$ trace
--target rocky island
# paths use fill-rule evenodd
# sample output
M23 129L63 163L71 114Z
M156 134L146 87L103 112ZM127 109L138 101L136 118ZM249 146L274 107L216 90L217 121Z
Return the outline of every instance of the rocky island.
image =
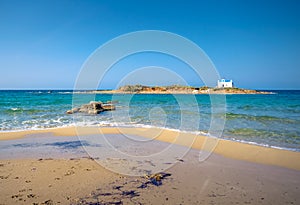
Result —
M90 94L92 93L97 94L106 93L117 94L115 93L126 94L271 94L273 93L269 92L254 90L238 88L234 87L230 88L215 88L206 86L198 87L180 85L160 86L149 86L141 85L137 84L139 85L127 85L119 87L117 90L105 90L83 91L77 91L74 93L86 93Z

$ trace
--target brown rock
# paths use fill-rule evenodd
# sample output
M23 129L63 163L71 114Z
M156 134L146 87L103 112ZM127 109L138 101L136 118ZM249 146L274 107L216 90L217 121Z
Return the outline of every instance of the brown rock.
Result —
M92 101L88 104L85 104L80 107L76 108L74 108L71 110L66 111L66 114L72 114L80 112L81 113L94 114L98 114L104 111L108 111L115 110L115 105L111 103L103 103L99 101L100 102Z

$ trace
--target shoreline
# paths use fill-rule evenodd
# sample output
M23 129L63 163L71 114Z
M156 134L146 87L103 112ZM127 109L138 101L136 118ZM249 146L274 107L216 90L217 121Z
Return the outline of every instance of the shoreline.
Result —
M215 138L221 140L229 141L234 142L256 146L274 149L295 152L300 152L300 150L293 148L282 147L278 146L259 143L252 141L240 140L233 138L231 138L227 136L229 138L218 138L209 136L205 133L200 131L190 131L180 130L172 128L168 128L151 126L136 126L138 127L130 126L121 126L99 125L101 126L93 125L86 125L85 127L107 129L105 128L114 128L119 129L117 128L130 129L161 129L174 132L184 133L205 137ZM1 130L0 133L0 141L4 140L8 140L19 139L25 137L22 135L28 135L25 133L32 134L36 134L51 133L51 130L54 130L56 133L56 130L65 129L71 129L77 127L73 125L68 126L53 127L45 128L31 129L9 130ZM15 136L10 136L13 135L9 133L14 133L17 135ZM105 133L108 134L117 134L115 133ZM84 127L84 126L78 126L80 127Z
M183 146L187 146L193 149L199 150L210 151L228 158L261 164L278 166L296 170L300 170L300 152L289 150L263 146L231 140L214 138L190 133L172 130L155 128L139 128L117 127L76 127L63 127L61 128L53 128L37 130L12 131L4 132L0 132L0 140L11 140L24 138L28 135L36 135L40 134L51 133L55 136L62 136L64 137L71 136L99 134L129 134L152 139L164 142L177 144Z

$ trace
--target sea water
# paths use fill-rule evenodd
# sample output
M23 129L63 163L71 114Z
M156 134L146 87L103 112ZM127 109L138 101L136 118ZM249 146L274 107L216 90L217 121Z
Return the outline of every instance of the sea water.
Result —
M56 90L50 91L40 90L22 90L4 91L0 91L0 132L23 130L29 130L73 126L79 125L82 126L113 126L136 127L156 127L210 135L209 132L211 126L213 109L211 103L211 96L207 94L195 95L177 94L179 95L165 94L137 94L133 95L125 94L75 94L71 91L67 90ZM223 95L226 102L224 113L219 116L225 124L220 136L221 138L249 143L253 143L265 146L269 146L297 151L300 151L300 91L294 91L285 90L283 91L271 91L275 94L245 94ZM92 100L105 102L115 100L116 110L111 112L103 112L97 115L78 114L70 115L64 113L68 110L85 103L89 103Z

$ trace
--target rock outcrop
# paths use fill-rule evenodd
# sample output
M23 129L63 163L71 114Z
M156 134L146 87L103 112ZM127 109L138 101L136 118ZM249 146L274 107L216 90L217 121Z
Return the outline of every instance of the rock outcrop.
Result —
M81 94L274 94L273 92L269 92L256 90L252 90L233 87L234 88L219 88L204 86L200 87L186 86L182 85L160 86L154 86L134 85L127 85L120 87L116 90L101 90L77 91L74 93Z
M115 110L115 105L111 103L105 103L92 101L88 104L85 104L80 107L74 108L70 110L67 111L66 114L82 113L93 114L98 114L104 111L108 111Z

